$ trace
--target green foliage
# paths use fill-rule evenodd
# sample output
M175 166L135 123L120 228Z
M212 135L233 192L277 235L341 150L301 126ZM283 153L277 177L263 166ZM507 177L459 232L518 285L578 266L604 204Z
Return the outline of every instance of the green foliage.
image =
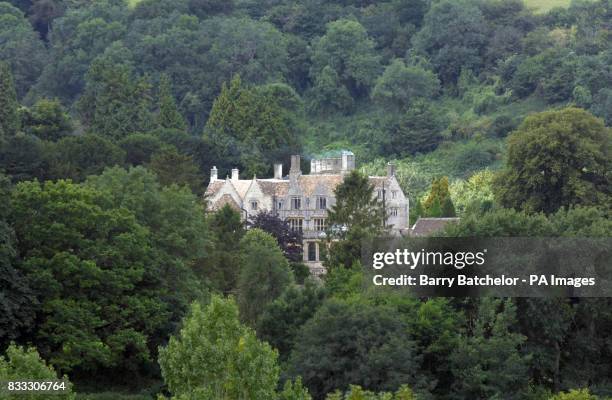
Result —
M405 383L413 384L418 380L416 371L420 362L420 356L415 353L415 344L407 333L406 325L398 312L390 307L369 305L365 303L330 300L324 304L310 320L304 325L299 334L289 362L289 373L301 375L306 385L315 398L322 398L325 394L337 389L346 390L351 383L363 385L372 390L389 390L394 389Z
M170 338L168 345L159 349L159 361L164 379L175 399L226 398L241 400L267 400L276 398L275 391L280 371L277 362L277 353L268 344L258 341L253 331L240 323L238 316L238 308L233 300L213 296L209 305L204 309L197 303L193 304L189 315L185 320L179 334Z
M347 113L353 108L353 99L346 86L343 85L337 72L331 66L326 65L316 77L311 92L309 93L310 101L309 106L311 110L317 111L324 115L339 111Z
M90 132L117 140L122 138L132 133L145 132L153 127L153 118L151 112L151 102L150 85L146 79L134 77L133 73L127 65L118 65L105 60L98 60L91 65L87 77L87 83L85 91L78 104L82 120Z
M296 110L288 107L280 101L300 104L297 94L291 90L289 99L275 96L276 92L265 86L252 88L244 87L239 76L234 76L229 86L224 84L218 97L214 102L206 128L205 137L216 148L220 158L226 158L225 162L235 162L244 167L248 175L255 174L262 176L270 170L273 162L288 157L289 153L299 151L299 126L296 115Z
M590 394L589 389L573 389L567 392L562 392L556 395L552 396L549 400L597 400L598 398L597 396Z
M308 391L302 384L301 378L299 376L294 383L290 380L286 381L282 391L279 395L279 400L310 400L312 399Z
M31 108L26 110L22 118L23 130L28 134L34 135L43 140L56 141L72 133L73 129L72 121L64 108L58 100L42 99L36 102Z
M303 325L311 318L322 303L325 297L325 290L313 282L307 280L303 288L295 286L291 286L278 298L267 305L259 321L258 328L258 334L261 339L269 343L279 351L281 360L286 361L292 348L295 346L295 339Z
M20 99L25 95L30 87L35 83L41 72L47 60L46 51L44 44L39 37L21 11L5 2L0 3L0 60L6 63L14 75L16 93ZM4 88L0 87L0 92L4 92ZM1 77L4 72L0 72Z
M240 270L237 285L237 299L240 310L241 319L251 326L255 326L265 308L265 306L280 296L286 287L292 283L293 277L287 260L278 246L276 239L269 234L259 229L255 228L248 231L241 240L239 244L240 258Z
M208 222L211 232L213 241L208 256L208 261L205 272L207 277L211 282L213 287L224 293L229 293L236 289L240 265L240 256L236 250L236 246L245 234L245 227L241 220L241 214L226 204L219 210L210 216Z
M328 217L328 238L342 240L330 242L331 248L327 263L332 266L342 265L349 268L354 261L360 259L361 251L361 241L367 237L371 237L381 234L385 231L384 225L386 217L383 205L374 194L374 188L370 183L367 177L354 169L350 174L346 175L342 183L335 189L336 203L329 212Z
M456 215L454 205L452 201L449 189L448 177L443 177L436 179L432 182L430 193L422 204L423 210L423 216L430 217L455 217Z
M532 212L542 211L550 214L563 206L586 205L608 204L610 199L610 150L612 134L609 128L605 127L602 121L583 110L575 108L567 108L557 111L549 111L527 117L516 132L509 137L508 154L505 169L496 181L496 193L502 205Z
M450 359L452 373L455 377L454 392L465 398L497 398L518 399L522 398L522 391L526 389L529 357L520 354L520 347L526 339L522 334L512 332L513 326L516 322L516 308L512 301L489 298L481 298L478 310L478 315L471 333L461 338Z
M337 74L342 85L354 96L368 93L379 73L379 59L374 50L374 43L368 36L367 32L359 22L353 20L341 19L328 24L326 32L314 45L312 58L311 77L316 80L327 65Z
M162 75L159 85L158 102L158 112L156 121L157 125L163 128L171 129L186 130L186 123L179 111L172 93L171 83L167 75Z
M16 134L20 127L20 124L18 112L18 105L12 74L7 64L3 62L0 62L0 140L7 138Z
M179 153L175 148L170 147L162 149L158 152L152 155L148 167L157 175L159 182L163 185L168 186L174 184L181 186L183 185L188 187L195 193L201 194L204 188L203 182L204 180L200 173L198 168L194 161L192 156Z
M421 98L430 99L438 93L440 84L435 74L418 65L412 66L406 66L403 61L399 59L395 59L385 70L383 74L377 79L372 95L373 99L386 106L396 107L399 109L403 109L414 102L417 99Z
M156 136L150 134L140 133L135 133L124 138L118 142L119 146L124 150L126 155L125 160L126 164L134 166L144 165L149 163L153 154L158 153L163 146L162 141Z
M476 173L466 180L459 180L452 182L449 188L450 194L459 216L465 213L483 211L493 206L494 198L493 187L494 173L489 170L483 170Z
M76 398L72 388L72 385L66 376L59 377L53 367L48 365L39 355L36 349L31 347L25 348L11 344L6 351L6 356L0 356L0 381L19 381L25 379L31 380L46 381L61 379L65 382L65 389L62 393L54 394L53 397L62 400L72 400ZM31 400L43 399L47 394L37 394L25 393L9 394L3 393L3 399L12 400L18 399Z
M136 290L146 276L145 269L150 250L146 231L127 210L107 207L106 193L76 185L66 181L44 183L28 182L19 184L12 193L13 210L11 216L19 243L19 250L23 260L22 269L31 281L41 306L37 311L39 323L35 336L41 350L54 366L64 371L80 368L91 370L104 366L126 366L147 361L149 354L146 344L147 336L160 326L160 301ZM126 358L128 349L138 349L134 359ZM120 306L130 304L128 308Z
M325 400L400 400L417 400L418 398L410 388L408 385L402 385L395 393L387 392L376 393L365 390L360 385L351 385L348 391L343 395L338 391L330 394L329 393Z
M430 103L423 101L416 101L402 114L397 123L392 128L389 144L384 146L385 153L394 154L401 156L412 155L418 153L426 153L436 149L442 140L441 130L443 122L439 114Z
M55 179L71 179L75 181L84 181L88 176L99 174L107 167L123 164L125 157L123 150L116 145L110 140L101 136L92 134L75 136L69 136L48 145L45 161L49 164L48 177Z
M486 44L486 24L482 13L474 2L468 0L462 1L447 1L435 2L425 16L423 27L413 38L413 44L416 50L428 56L442 82L447 83L456 83L462 69L478 71L482 64L481 55Z

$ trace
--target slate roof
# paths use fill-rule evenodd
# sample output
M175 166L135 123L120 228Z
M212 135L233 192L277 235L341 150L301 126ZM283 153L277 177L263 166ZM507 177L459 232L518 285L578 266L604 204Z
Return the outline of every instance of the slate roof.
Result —
M445 226L450 223L455 223L459 222L460 218L419 218L415 223L412 228L410 232L411 236L429 236L444 229Z
M304 195L309 197L314 195L318 187L323 186L328 192L333 193L337 186L342 183L344 176L340 174L313 174L311 175L300 175L298 178L298 184ZM289 179L256 179L263 193L268 196L273 196L282 197L286 195L289 189L290 183ZM209 185L206 191L206 195L210 197L219 191L226 182L231 184L243 200L253 180L233 180L218 180ZM382 187L383 182L387 182L388 178L384 176L377 177L375 176L370 176L368 181L376 188Z

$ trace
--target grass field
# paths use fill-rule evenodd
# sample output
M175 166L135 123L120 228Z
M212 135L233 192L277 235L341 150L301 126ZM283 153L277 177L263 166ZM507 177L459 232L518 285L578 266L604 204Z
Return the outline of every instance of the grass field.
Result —
M524 0L525 5L529 8L534 10L539 13L542 13L548 11L553 8L558 7L568 7L570 3L570 0Z

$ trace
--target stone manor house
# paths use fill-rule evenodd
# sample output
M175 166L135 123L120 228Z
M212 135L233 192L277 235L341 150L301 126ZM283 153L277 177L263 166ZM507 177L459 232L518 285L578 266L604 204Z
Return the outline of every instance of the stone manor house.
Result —
M288 222L291 228L302 232L304 261L313 275L318 276L325 272L320 259L320 249L327 225L328 210L335 204L335 188L342 182L345 175L355 168L355 155L349 151L343 151L311 160L310 174L302 174L299 155L291 155L291 164L288 176L283 174L283 166L279 163L274 164L274 178L261 179L254 176L252 179L239 179L239 169L232 169L231 176L219 180L216 167L212 168L210 181L205 196L209 210L217 210L227 204L241 213L244 220L262 211L271 211ZM387 211L387 224L395 234L407 232L409 225L409 202L395 178L395 166L389 163L386 176L370 176L369 180L374 187L374 194L384 204Z

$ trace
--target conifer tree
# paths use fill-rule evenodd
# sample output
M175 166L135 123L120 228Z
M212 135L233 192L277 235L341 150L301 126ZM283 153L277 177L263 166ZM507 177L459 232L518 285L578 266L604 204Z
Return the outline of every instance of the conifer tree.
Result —
M165 74L160 77L158 104L159 109L157 117L157 123L160 127L173 129L184 130L186 129L186 124L185 120L179 111L172 93L170 78Z
M1 61L0 62L0 139L5 138L16 133L20 127L20 123L18 113L18 104L14 82L12 74L7 64Z

